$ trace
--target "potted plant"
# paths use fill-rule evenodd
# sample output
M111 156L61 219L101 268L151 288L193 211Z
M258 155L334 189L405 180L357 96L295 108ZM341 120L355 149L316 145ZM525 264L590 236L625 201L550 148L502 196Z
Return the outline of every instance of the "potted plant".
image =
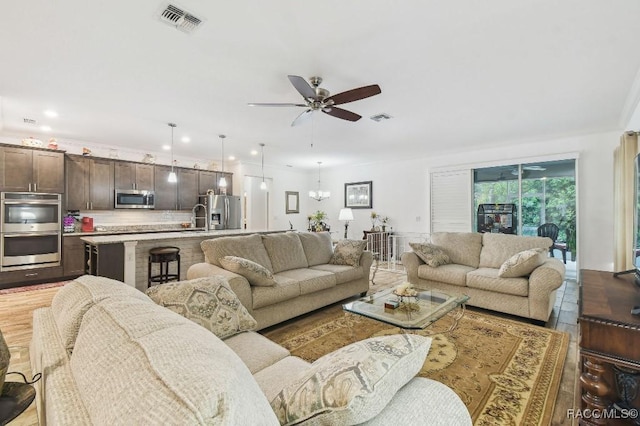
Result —
M313 214L308 216L309 221L309 225L310 230L317 232L327 231L331 228L327 225L325 221L328 215L323 211L318 210Z
M379 219L379 215L374 211L372 211L370 215L371 219L372 226L371 230L372 232L378 230L376 229Z

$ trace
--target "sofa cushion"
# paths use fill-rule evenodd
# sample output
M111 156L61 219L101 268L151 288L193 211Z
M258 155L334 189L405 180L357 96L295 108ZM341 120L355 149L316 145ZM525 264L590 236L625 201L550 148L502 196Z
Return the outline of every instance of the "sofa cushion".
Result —
M450 257L451 263L469 266L477 269L480 262L480 257L482 246L482 234L478 233L460 233L438 232L431 235L431 242L444 250L446 254Z
M339 241L330 260L330 264L357 266L359 265L360 258L367 244L367 240L351 240L345 239Z
M201 247L205 256L205 260L210 263L217 266L222 267L219 259L226 256L236 256L248 259L264 267L273 273L273 268L266 250L262 241L262 237L257 234L246 236L222 237L201 241Z
M422 260L428 265L432 267L438 267L438 266L451 263L449 256L439 247L433 244L427 243L411 243L410 241L409 245L417 256Z
M121 282L107 278L90 275L84 275L64 285L54 296L51 303L51 308L59 333L64 345L70 352L73 348L83 316L91 306L107 298L132 298L144 301L150 302L149 298L142 292Z
M224 341L240 358L249 369L252 375L283 359L291 355L288 350L272 341L260 334L252 331L247 331L232 336L224 340Z
M467 286L470 287L489 291L493 293L500 293L526 297L528 295L529 283L527 278L502 278L498 276L498 269L492 268L479 268L479 269L472 271L467 274Z
M304 268L300 269L297 269L285 271L278 274L275 276L291 279L299 283L301 295L323 290L334 287L337 281L335 274L331 272L308 268Z
M503 263L512 256L522 251L535 248L549 249L553 241L547 237L540 237L524 236L496 233L485 233L482 237L482 242L483 246L480 258L480 267L500 268Z
M85 314L70 363L73 376L93 424L278 424L271 407L247 368L233 351L212 333L175 313L154 304L135 300L108 299L95 305Z
M260 308L295 298L300 296L300 286L299 281L276 274L274 278L276 285L271 287L252 287L251 290L253 302L252 303L252 308L256 309Z
M204 278L154 285L147 290L147 295L158 304L167 308L177 313L209 330L221 339L246 330L251 330L257 328L257 322L247 311L233 292L225 278L218 275Z
M282 425L291 425L312 418L315 424L357 424L375 417L389 402L400 388L415 376L421 370L431 343L431 338L415 335L399 334L368 339L354 343L330 353L318 359L301 375L290 381L272 400L271 405Z
M541 265L544 261L545 255L547 250L543 248L538 248L523 251L515 254L505 261L501 266L498 273L498 276L504 278L510 278L527 276L531 274L535 268Z
M330 232L303 232L298 234L306 256L308 265L311 266L330 263L329 262L333 254L333 247Z
M251 285L262 286L271 286L275 285L272 272L267 269L263 266L250 260L235 256L226 256L219 259L220 262L223 268L229 271L234 272L246 278Z
M468 273L476 269L472 267L458 264L449 264L434 268L424 264L418 266L418 277L422 279L441 282L465 287Z
M254 374L254 378L265 395L268 401L272 401L288 382L300 376L309 369L311 364L298 357L293 356L289 356L277 362Z
M263 235L262 237L264 246L269 256L272 266L272 271L276 273L287 270L308 267L307 259L304 252L303 246L299 238L297 233L291 232L284 233Z
M356 267L344 265L323 264L311 267L311 269L325 271L330 272L334 274L336 279L336 284L341 284L353 281L363 277L363 269L361 265Z

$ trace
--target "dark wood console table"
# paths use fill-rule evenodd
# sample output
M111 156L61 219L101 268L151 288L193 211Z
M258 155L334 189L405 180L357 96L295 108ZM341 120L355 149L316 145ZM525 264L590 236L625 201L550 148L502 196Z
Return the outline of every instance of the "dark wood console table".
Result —
M635 285L633 275L614 277L612 272L589 270L582 270L580 276L580 309L579 313L581 378L581 409L598 415L579 416L581 425L624 424L640 424L640 418L630 419L629 414L640 408L640 316L631 315L632 306L640 306L640 288Z

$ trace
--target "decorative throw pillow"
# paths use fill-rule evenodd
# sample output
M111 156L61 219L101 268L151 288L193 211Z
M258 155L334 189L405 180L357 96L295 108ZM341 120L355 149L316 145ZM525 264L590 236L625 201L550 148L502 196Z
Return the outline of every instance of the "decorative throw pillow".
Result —
M541 265L544 261L543 253L547 253L547 249L538 248L525 250L515 254L501 265L498 275L503 278L510 278L526 276L532 273L534 269Z
M173 282L152 286L146 292L151 299L158 304L167 308L208 329L221 339L231 336L243 331L252 330L257 327L257 322L248 312L231 289L225 278L220 276L213 276L186 281Z
M227 270L241 275L247 279L251 285L260 286L272 286L276 284L272 273L264 267L250 260L241 257L233 256L225 256L225 257L218 259L223 268Z
M418 257L424 261L428 266L433 267L438 267L438 266L451 263L450 257L439 247L435 245L428 243L408 243Z
M416 335L399 334L368 339L351 344L319 358L304 372L285 386L270 403L282 425L291 425L313 418L314 424L360 424L376 416L389 402L400 388L415 376L422 368L431 344L431 338Z
M366 240L351 240L345 239L338 242L335 248L332 256L329 262L330 264L343 265L358 266L359 264L360 258L367 244Z

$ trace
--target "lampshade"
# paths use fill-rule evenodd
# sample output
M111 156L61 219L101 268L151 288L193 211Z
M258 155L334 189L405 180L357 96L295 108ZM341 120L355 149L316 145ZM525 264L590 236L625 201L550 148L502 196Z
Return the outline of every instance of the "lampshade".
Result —
M340 210L338 220L343 221L349 221L354 219L352 209L350 208L344 208Z

